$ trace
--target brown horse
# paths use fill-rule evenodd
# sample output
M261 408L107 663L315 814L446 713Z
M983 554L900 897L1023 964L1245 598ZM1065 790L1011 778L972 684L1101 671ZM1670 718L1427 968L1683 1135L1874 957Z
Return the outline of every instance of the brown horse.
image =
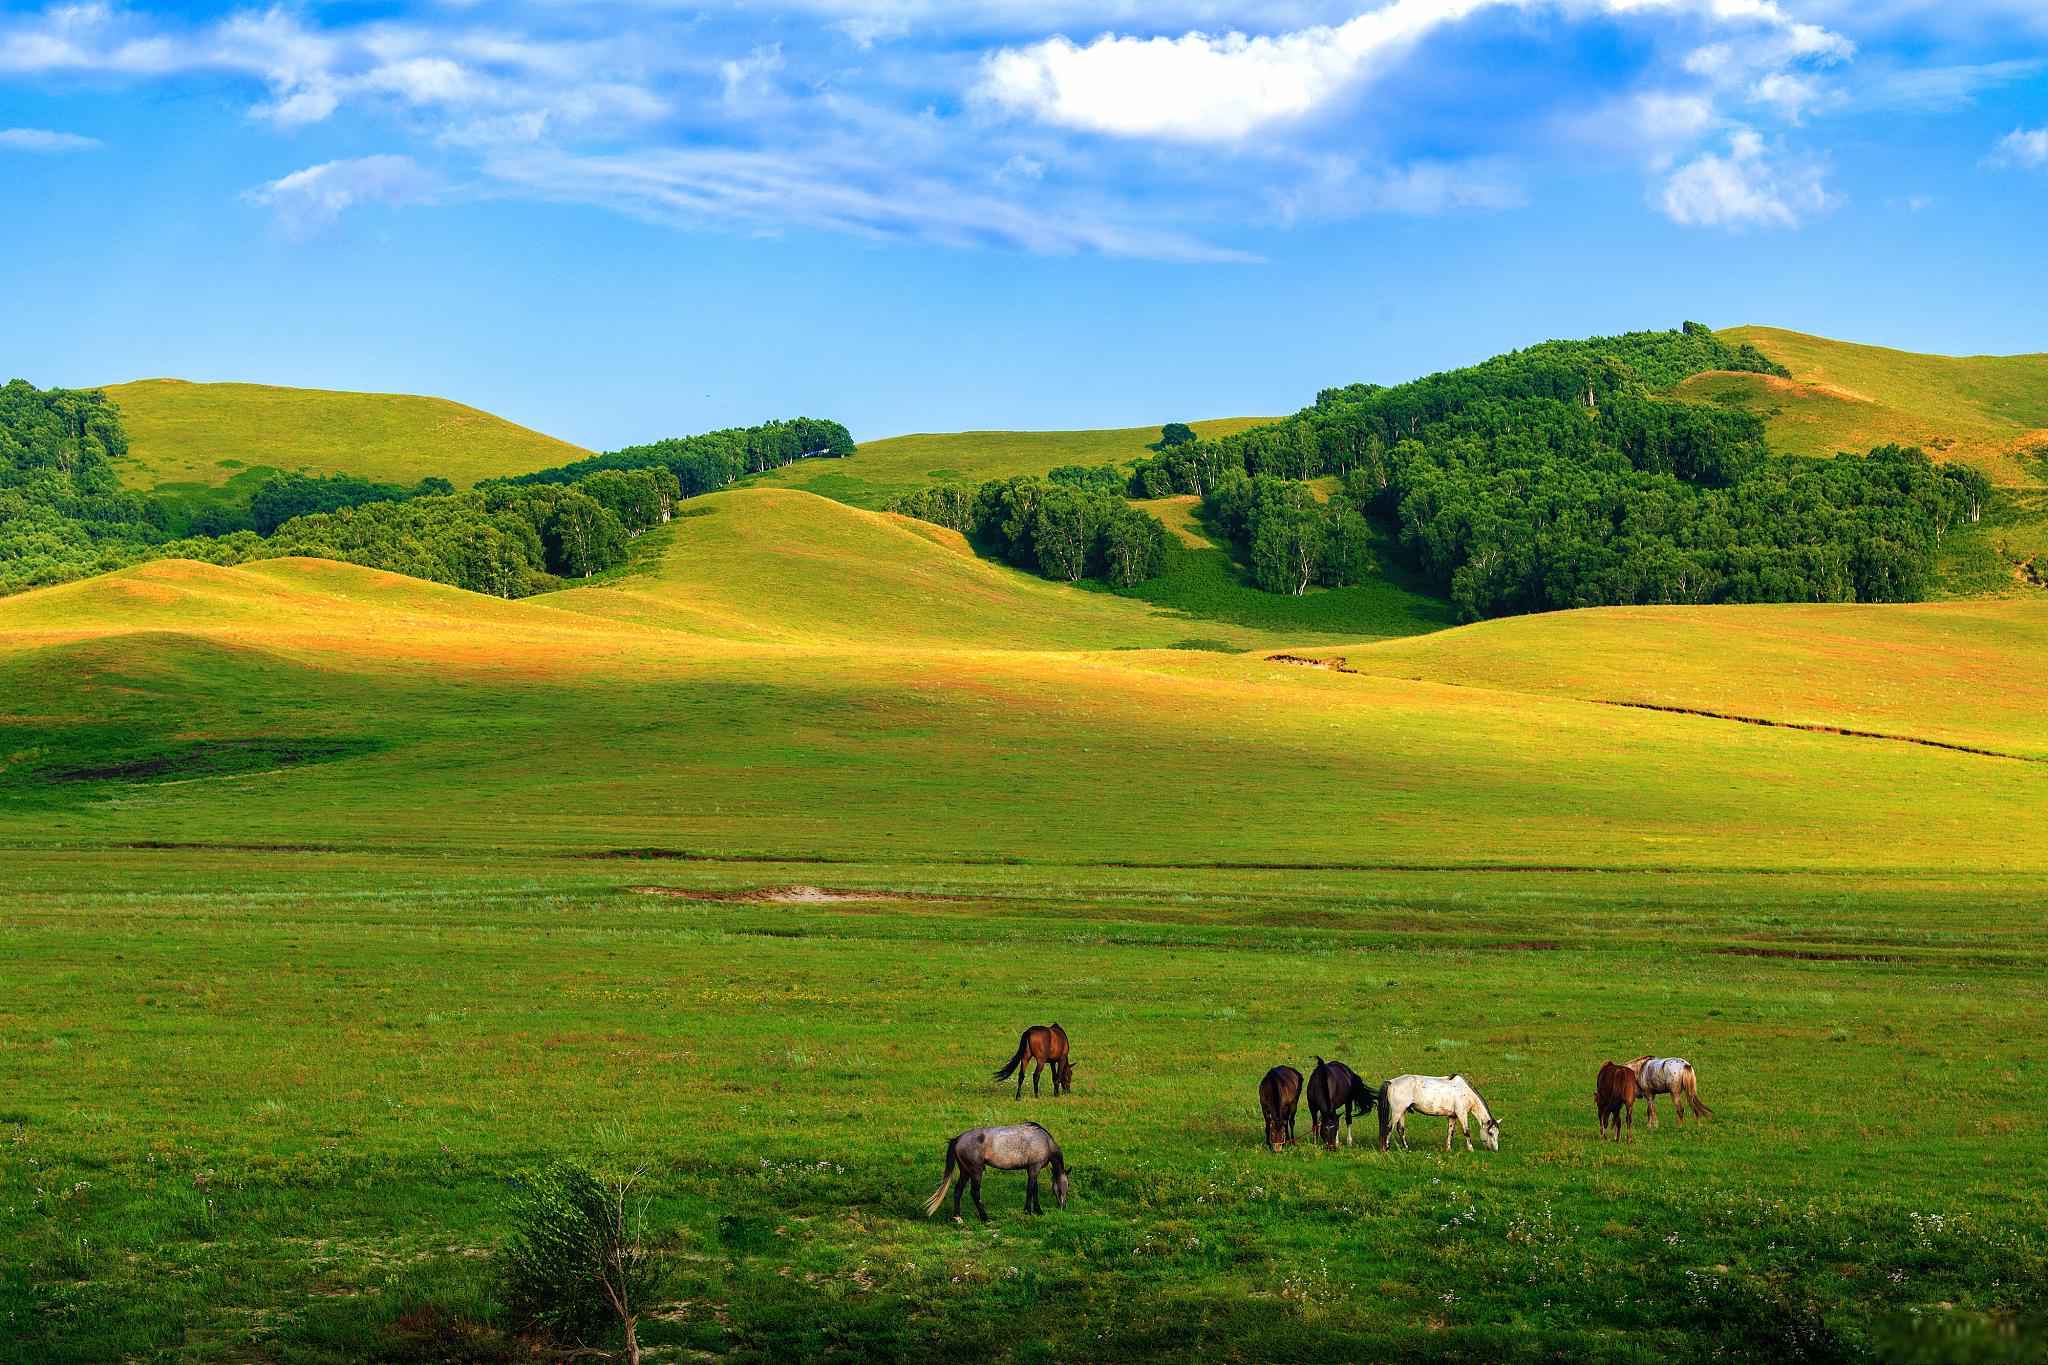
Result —
M1597 1113L1602 1137L1606 1136L1611 1120L1615 1141L1623 1141L1624 1118L1627 1124L1628 1140L1632 1141L1633 1106L1638 1096L1637 1075L1630 1067L1607 1062L1597 1072L1595 1096Z
M1304 1081L1301 1073L1291 1066L1282 1064L1271 1068L1259 1084L1259 1100L1265 1124L1266 1139L1270 1148L1277 1152L1283 1146L1295 1143L1294 1128Z
M1070 1092L1073 1069L1070 1059L1068 1038L1060 1024L1056 1022L1048 1026L1032 1026L1023 1032L1016 1052L1009 1062L994 1073L994 1080L1008 1079L1014 1072L1017 1078L1016 1098L1021 1098L1024 1079L1023 1068L1027 1061L1032 1062L1031 1078L1034 1097L1038 1096L1040 1075L1049 1067L1052 1072L1055 1098L1063 1092Z

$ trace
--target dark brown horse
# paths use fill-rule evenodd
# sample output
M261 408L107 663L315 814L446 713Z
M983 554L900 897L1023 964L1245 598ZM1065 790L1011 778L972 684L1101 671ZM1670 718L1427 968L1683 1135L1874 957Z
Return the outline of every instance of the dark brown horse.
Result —
M1337 1147L1339 1112L1343 1121L1345 1144L1350 1144L1353 1113L1372 1113L1377 1101L1377 1092L1342 1062L1328 1062L1317 1056L1317 1064L1308 1081L1307 1096L1316 1135L1325 1147Z
M1017 1078L1017 1097L1021 1098L1024 1079L1023 1068L1028 1061L1032 1063L1031 1078L1034 1096L1038 1096L1040 1075L1049 1067L1052 1072L1055 1096L1071 1090L1073 1067L1070 1060L1068 1038L1060 1024L1056 1022L1048 1026L1032 1026L1022 1033L1016 1055L993 1075L996 1080L1008 1079L1014 1072Z
M1597 1113L1602 1137L1606 1136L1611 1120L1615 1141L1624 1141L1624 1120L1627 1126L1628 1140L1632 1141L1633 1106L1638 1096L1638 1083L1635 1071L1630 1067L1607 1062L1597 1072L1595 1096Z
M1294 1130L1303 1081L1301 1073L1291 1066L1282 1064L1271 1068L1259 1084L1259 1100L1265 1124L1266 1140L1273 1151L1295 1142Z

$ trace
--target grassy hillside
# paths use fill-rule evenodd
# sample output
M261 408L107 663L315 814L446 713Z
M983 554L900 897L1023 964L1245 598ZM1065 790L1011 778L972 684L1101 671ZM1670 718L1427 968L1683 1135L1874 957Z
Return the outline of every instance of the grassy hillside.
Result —
M1841 450L1862 451L1887 442L1918 445L1940 458L1974 463L2001 486L2038 486L2043 470L2026 454L2048 446L2048 355L1960 358L1902 352L1763 327L1741 327L1719 334L1733 344L1750 343L1791 371L1790 381L1766 376L1715 374L1698 376L1678 386L1685 396L1750 408L1766 418L1774 446L1794 454L1829 455Z
M1603 702L1704 711L1786 724L1836 727L1991 749L2048 760L2048 685L2035 661L2048 652L2048 602L2036 599L1906 606L1804 605L1615 608L1504 619L1346 651L1306 651L1369 674Z
M634 563L599 583L545 599L553 608L693 631L734 640L982 649L1112 649L1184 647L1226 651L1276 647L1303 639L1367 638L1432 629L1448 623L1426 598L1383 602L1364 589L1282 600L1238 583L1224 553L1210 546L1193 565L1176 560L1173 572L1126 595L1078 590L978 557L958 533L908 518L858 509L802 491L747 487L693 501L676 521L636 543ZM1188 577L1219 580L1207 595L1177 591Z
M1365 674L1142 645L1178 629L1141 604L1050 587L973 560L929 529L781 491L718 494L647 545L642 572L541 599L507 603L350 566L287 560L230 569L164 562L0 601L0 900L7 971L0 987L0 1356L50 1362L514 1359L491 1259L505 1243L511 1172L570 1153L645 1171L649 1227L677 1256L643 1327L659 1358L1366 1359L1679 1359L1687 1356L1996 1359L2048 1269L2036 1133L2007 1119L2046 1104L2048 938L2033 907L2048 858L2048 763L1588 703L1623 692L2047 750L2032 687L2043 627L2020 606L1559 616L1343 651ZM1262 1151L1252 1097L1267 1065L1341 1055L1375 1080L1404 1071L1472 1075L1506 1124L1501 1151L1445 1156L1418 1119L1413 1153ZM980 1123L1043 1120L1074 1165L1072 1206L1027 1221L1015 1177L990 1177L991 1231L921 1217L944 1138ZM1585 1091L1599 1061L1649 1049L1693 1057L1713 1119L1601 1147ZM1053 1017L1075 1038L1076 1094L1033 1102L987 1080L1025 1023ZM1948 1098L1991 1074L1996 1111Z
M409 484L433 474L465 487L493 475L520 473L571 462L590 452L477 410L439 398L297 389L233 383L201 384L159 379L109 386L104 390L119 406L131 449L121 468L124 482L138 489L218 486L249 470L352 474L377 481Z
M1041 475L1061 465L1123 464L1147 455L1161 433L1158 426L1124 429L1053 432L973 432L908 435L861 443L857 454L847 460L807 462L753 477L753 485L799 488L857 506L878 509L895 496L933 483L970 482L1016 475ZM1213 438L1273 420L1265 418L1234 418L1190 423L1198 435Z
M685 602L665 608L663 580L586 588L528 603L503 603L344 566L286 560L239 570L164 563L0 602L0 714L9 718L13 840L152 838L363 844L536 840L551 846L649 845L793 856L978 856L1060 861L1594 863L1602 865L2012 867L2048 862L2048 829L2031 815L2048 791L2048 766L1605 706L1465 677L1350 676L1213 653L1153 649L1050 653L985 648L982 635L1044 650L1057 641L1166 644L1182 626L1120 599L1069 594L1075 609L1053 616L1039 584L989 575L975 599L929 612L888 576L808 593L773 568L702 608L690 602L708 576L668 580ZM1633 662L1647 675L1718 669L1711 708L1771 718L1787 709L1766 683L1801 633L1780 608L1731 609L1709 641L1639 644ZM1819 689L1799 720L1928 728L2032 751L2024 694L1996 702L1997 682L1935 694L1921 716L1898 716ZM1949 626L1949 648L1993 680L2024 677L2039 649L2031 619L1978 613ZM357 756L224 774L214 762L242 746L260 757L301 738L359 744ZM190 751L213 763L206 781L124 783ZM1898 794L1928 781L1955 792L1903 825ZM1901 664L1892 683L1866 679L1860 691L1910 706L1919 675ZM1487 814L1451 854L1436 833L1475 809ZM761 626L750 641L731 625L750 594ZM49 783L54 772L111 775ZM1645 810L1650 788L1671 801Z

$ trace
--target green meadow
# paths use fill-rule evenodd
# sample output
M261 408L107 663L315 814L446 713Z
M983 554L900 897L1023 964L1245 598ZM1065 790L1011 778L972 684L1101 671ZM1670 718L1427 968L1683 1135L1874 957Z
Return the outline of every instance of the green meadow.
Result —
M324 561L162 562L0 600L0 1138L0 1358L42 1361L387 1362L528 1359L497 1274L518 1172L569 1154L640 1176L668 1274L640 1329L649 1360L1611 1359L2005 1360L2037 1357L2048 1296L2042 1136L2048 775L2036 666L2048 614L2039 603L1601 610L1348 640L1041 581L977 558L956 535L784 489L709 496L591 585L515 603ZM1432 1120L1411 1122L1412 1152L1264 1150L1254 1089L1268 1065L1342 1057L1374 1082L1402 1072L1469 1075L1505 1124L1501 1151L1444 1154ZM1070 1208L1026 1219L1020 1176L990 1176L988 1227L920 1216L954 1133L1029 1117L1047 1124L1075 1173ZM1646 1051L1690 1056L1713 1117L1601 1145L1590 1096L1597 1065ZM1035 1099L989 1079L1026 1024L1058 1020L1074 1038L1075 1094Z

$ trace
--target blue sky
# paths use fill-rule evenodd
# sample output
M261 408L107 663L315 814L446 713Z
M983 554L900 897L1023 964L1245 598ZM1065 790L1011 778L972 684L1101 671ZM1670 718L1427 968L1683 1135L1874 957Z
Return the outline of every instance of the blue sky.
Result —
M1294 410L1330 383L1400 379L1543 338L1651 326L1763 322L1900 347L1970 353L2048 351L2048 4L2032 0L889 0L431 0L298 4L0 3L1 369L40 384L85 385L155 375L443 394L597 447L798 413L840 417L864 438L917 430L1115 425Z

